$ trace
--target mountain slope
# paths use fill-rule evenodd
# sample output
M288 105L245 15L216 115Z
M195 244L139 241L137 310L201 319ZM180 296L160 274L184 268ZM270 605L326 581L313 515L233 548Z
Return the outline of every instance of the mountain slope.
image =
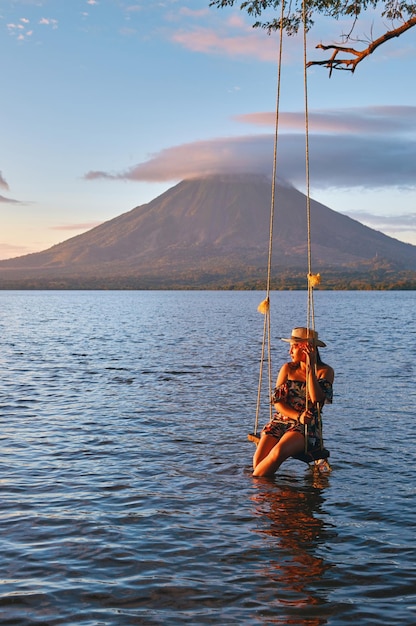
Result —
M271 181L265 177L247 174L241 175L212 176L203 179L183 181L152 201L110 220L83 234L72 238L45 251L0 262L0 280L5 278L77 276L149 276L177 277L181 274L212 272L226 274L230 271L242 276L248 268L264 268L267 261L271 191ZM315 201L311 201L311 232L313 269L318 272L324 268L366 268L371 260L378 259L394 269L416 270L416 247L398 241L370 228ZM277 188L273 251L273 263L280 269L296 268L307 271L307 241L306 196L289 185L279 184Z

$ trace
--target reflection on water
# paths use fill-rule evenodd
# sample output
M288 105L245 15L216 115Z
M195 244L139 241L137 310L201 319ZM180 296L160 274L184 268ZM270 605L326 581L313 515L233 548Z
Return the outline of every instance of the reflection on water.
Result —
M267 623L288 624L299 624L310 626L319 626L327 623L321 608L326 602L325 595L317 590L326 570L331 566L319 555L319 545L328 539L328 534L334 535L333 529L329 529L323 518L324 492L330 478L312 469L302 483L282 481L281 476L278 482L267 478L255 479L256 494L252 496L255 514L261 519L261 525L255 532L264 535L271 558L267 564L263 561L258 574L271 580L276 591L276 614L281 614L283 609L284 614L267 621Z

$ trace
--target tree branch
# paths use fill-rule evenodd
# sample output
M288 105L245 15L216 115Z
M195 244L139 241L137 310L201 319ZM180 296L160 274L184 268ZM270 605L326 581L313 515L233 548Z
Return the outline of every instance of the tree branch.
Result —
M362 60L370 55L381 45L391 39L399 36L411 28L416 25L416 16L406 21L399 27L392 30L388 31L383 35L369 44L368 47L360 51L350 47L335 45L328 45L318 44L315 48L325 50L333 50L332 56L328 59L320 61L311 61L307 63L307 67L315 65L322 65L330 69L329 75L331 76L333 70L344 70L354 72L356 67ZM345 53L350 55L354 58L337 58L340 53Z

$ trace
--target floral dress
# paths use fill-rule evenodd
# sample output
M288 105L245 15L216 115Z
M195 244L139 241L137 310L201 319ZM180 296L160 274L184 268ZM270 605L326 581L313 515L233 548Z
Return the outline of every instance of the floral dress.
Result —
M294 409L299 412L305 410L306 406L306 382L288 379L285 383L275 388L271 400L273 404L280 402L284 402ZM277 411L270 422L265 425L262 432L273 436L279 440L286 432L291 431L299 432L305 436L306 427L297 420L288 417ZM319 412L317 404L309 402L308 409L312 412L313 416L312 421L307 426L308 448L312 448L318 444L321 439ZM317 380L325 395L325 399L324 403L332 403L333 395L333 391L332 384L327 380L322 378Z

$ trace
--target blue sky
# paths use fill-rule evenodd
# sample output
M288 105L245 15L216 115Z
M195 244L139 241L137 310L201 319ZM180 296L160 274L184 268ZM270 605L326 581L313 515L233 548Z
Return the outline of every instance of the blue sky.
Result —
M249 17L238 9L209 9L209 0L130 0L0 0L0 48L2 71L0 170L0 258L8 258L45 249L149 201L184 178L217 171L259 171L271 174L276 95L277 37L252 29ZM358 66L356 72L335 72L330 79L326 69L315 66L308 71L308 96L310 123L310 190L313 198L391 236L416 245L416 28L386 44ZM305 191L303 50L301 36L284 40L280 110L278 175ZM308 36L308 59L323 59L323 53L315 49L317 42L335 43L349 27L348 22L319 19ZM377 14L366 15L356 37L381 34L383 27Z

